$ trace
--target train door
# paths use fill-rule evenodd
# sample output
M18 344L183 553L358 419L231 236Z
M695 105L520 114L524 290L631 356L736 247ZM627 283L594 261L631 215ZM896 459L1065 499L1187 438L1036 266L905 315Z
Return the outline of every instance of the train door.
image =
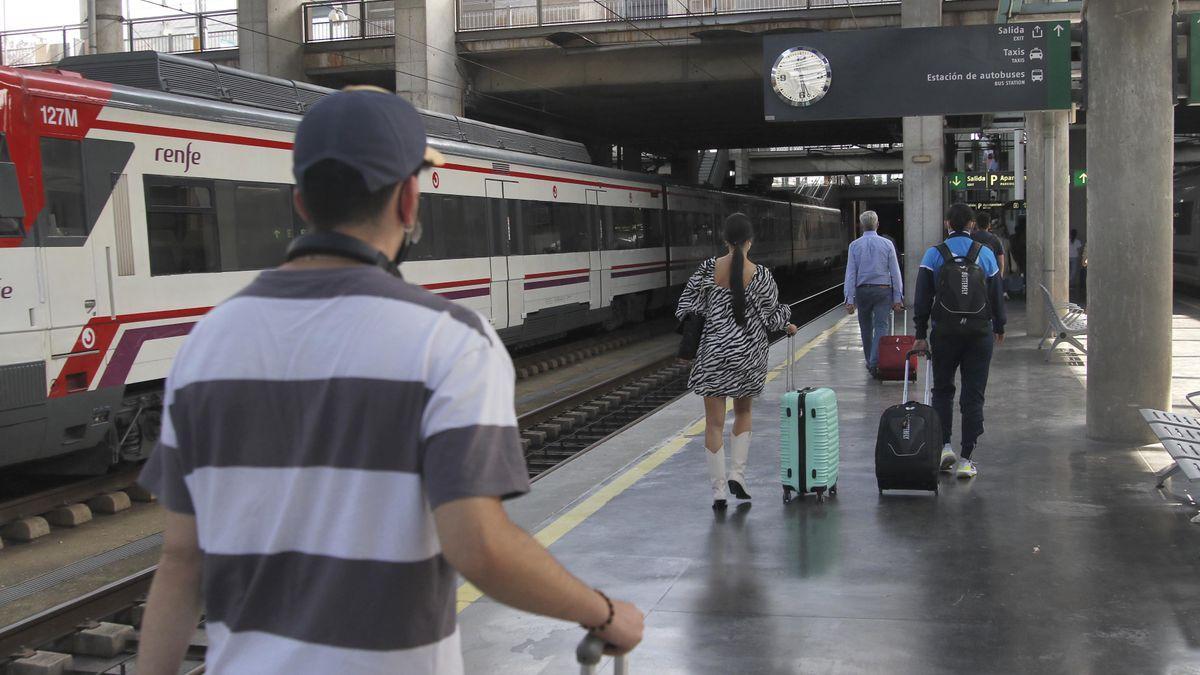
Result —
M25 215L15 164L11 161L5 135L0 133L0 333L16 332L35 329L46 324L44 285L38 258L41 249L22 245L26 235L23 223ZM18 357L31 361L44 358L44 354L32 348ZM0 89L0 101L4 100L5 90Z
M588 189L585 191L586 209L589 220L589 229L592 233L593 241L590 256L590 309L597 309L605 305L606 298L604 292L604 255L605 229L607 225L605 221L605 210L599 207L600 195L606 191L599 189Z
M504 181L485 179L484 183L486 218L486 222L490 232L491 246L490 256L491 300L491 315L493 326L497 329L509 327L521 316L521 295L519 286L514 290L511 282L508 256L510 251L511 227L504 195ZM517 303L514 309L513 302Z
M98 300L97 273L93 252L87 238L96 220L89 219L85 191L83 147L80 140L49 137L41 137L40 144L45 200L45 206L36 225L37 242L43 257L50 315L52 354L59 355L92 349L95 338L79 329L95 315ZM81 350L74 349L78 338Z

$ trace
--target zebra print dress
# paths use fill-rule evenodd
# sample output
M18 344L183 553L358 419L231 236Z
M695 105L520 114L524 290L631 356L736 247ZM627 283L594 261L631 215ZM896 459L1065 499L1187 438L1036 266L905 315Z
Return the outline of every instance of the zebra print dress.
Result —
M678 304L676 314L680 320L689 313L703 314L706 318L699 348L688 382L689 389L700 396L755 397L763 392L767 368L769 331L779 331L786 327L791 315L790 306L778 302L778 289L769 270L760 264L746 288L746 324L740 327L734 319L731 291L715 284L716 257L702 263L689 280Z

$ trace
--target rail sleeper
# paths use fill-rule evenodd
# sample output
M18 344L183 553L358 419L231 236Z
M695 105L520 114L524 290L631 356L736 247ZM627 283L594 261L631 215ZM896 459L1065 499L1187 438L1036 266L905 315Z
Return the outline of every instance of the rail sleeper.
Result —
M35 651L14 660L8 664L5 671L7 675L66 675L74 671L74 660L73 655L47 651Z

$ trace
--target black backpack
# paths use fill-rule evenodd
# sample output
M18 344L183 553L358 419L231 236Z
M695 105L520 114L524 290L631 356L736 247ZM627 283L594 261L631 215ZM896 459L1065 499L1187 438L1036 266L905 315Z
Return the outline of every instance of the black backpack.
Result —
M936 247L944 260L938 276L933 314L935 330L943 334L969 336L987 335L991 330L991 312L986 276L977 259L983 247L980 242L973 242L966 256L955 256L944 242Z

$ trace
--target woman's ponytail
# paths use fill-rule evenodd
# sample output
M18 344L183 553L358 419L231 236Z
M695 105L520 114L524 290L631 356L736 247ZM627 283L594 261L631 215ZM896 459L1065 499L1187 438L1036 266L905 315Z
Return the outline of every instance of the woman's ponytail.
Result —
M734 213L724 220L723 238L733 249L731 262L729 286L731 294L732 309L735 321L739 326L744 326L746 322L746 298L744 277L745 261L744 245L753 237L751 221L744 213Z

